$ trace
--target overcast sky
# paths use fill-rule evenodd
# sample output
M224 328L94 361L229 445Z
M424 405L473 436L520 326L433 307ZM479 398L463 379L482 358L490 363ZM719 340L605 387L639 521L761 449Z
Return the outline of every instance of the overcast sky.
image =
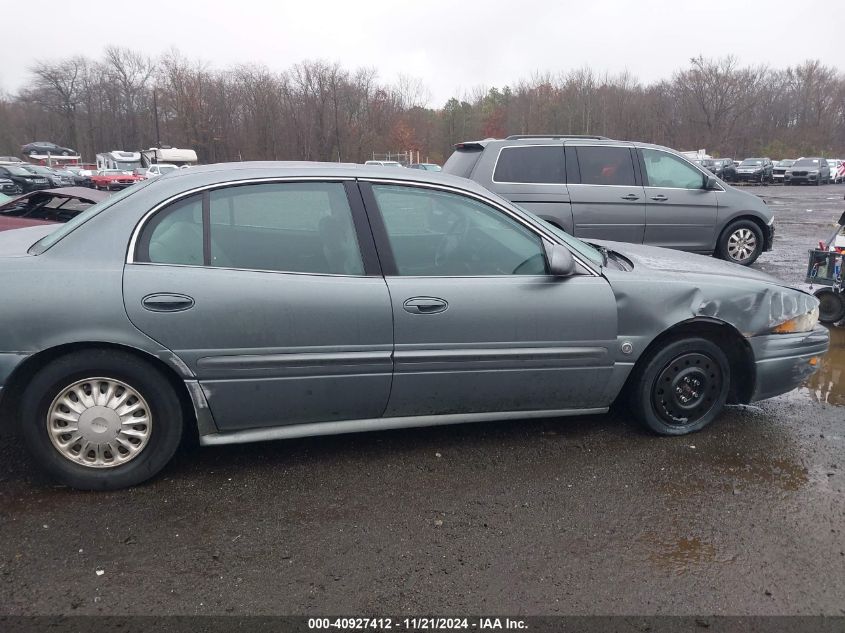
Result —
M401 73L422 80L429 90L430 105L441 106L450 95L459 96L476 87L504 86L539 71L563 72L584 66L614 74L627 69L645 82L667 77L692 57L734 55L743 63L783 67L813 57L844 71L845 4L827 1L815 4L819 11L803 14L809 4L774 0L763 1L613 0L540 1L536 0L418 0L298 1L216 0L122 0L114 2L40 4L38 10L24 2L4 2L2 13L3 37L0 89L13 93L27 80L28 69L35 60L82 54L98 58L106 45L116 44L157 56L174 46L190 58L202 59L219 68L242 63L260 63L278 71L306 58L338 61L348 68L375 67L382 81L394 81Z

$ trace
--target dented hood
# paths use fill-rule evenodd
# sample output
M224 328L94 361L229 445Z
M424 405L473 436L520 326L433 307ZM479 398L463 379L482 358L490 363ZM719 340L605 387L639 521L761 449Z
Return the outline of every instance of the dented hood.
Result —
M634 264L635 270L644 268L655 271L725 276L755 280L782 285L780 280L764 272L722 260L713 257L645 245L603 241L594 241L608 249L616 252L631 260Z
M729 323L745 336L764 334L780 323L813 310L819 303L814 296L786 285L775 277L759 271L709 257L654 247L602 241L595 242L629 259L634 265L633 271L620 271L607 266L603 271L617 298L620 333L635 335L664 330L679 322L703 317Z

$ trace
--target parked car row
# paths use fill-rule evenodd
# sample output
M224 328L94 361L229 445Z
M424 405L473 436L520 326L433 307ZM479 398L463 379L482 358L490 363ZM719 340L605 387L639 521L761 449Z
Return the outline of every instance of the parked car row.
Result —
M748 158L739 162L729 158L705 159L696 162L726 182L735 183L744 182L764 184L771 183L781 183L786 185L809 184L815 185L845 182L845 162L841 159L827 159L820 157L802 157L798 159L786 159L774 162L765 156L761 158Z
M405 167L407 166L397 161L381 160L368 160L363 164L370 166L395 167ZM412 163L407 165L408 168L429 171L441 171L442 167L434 163Z

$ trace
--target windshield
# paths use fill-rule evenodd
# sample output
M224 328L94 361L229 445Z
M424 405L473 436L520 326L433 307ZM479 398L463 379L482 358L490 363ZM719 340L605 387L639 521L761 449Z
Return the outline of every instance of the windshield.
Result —
M701 161L701 165L708 167L716 166L717 165L717 161L709 159L706 159Z
M140 162L136 161L115 161L116 168L119 170L133 170L138 167L140 167Z
M745 159L747 160L743 160L740 166L757 166L762 165L763 161L760 159Z
M159 172L163 174L168 172L175 171L178 169L176 166L168 165L161 165L163 166L159 166Z
M89 220L118 202L142 189L148 183L139 183L134 185L91 206L60 227L60 228L44 237L38 241L30 248L28 252L33 255L40 255L74 230Z
M796 161L790 160L781 160L783 161L779 161L778 166L781 167L788 167L792 166L795 162Z
M811 159L807 158L805 159L800 159L793 164L794 167L816 167L820 164L818 159Z
M5 166L5 168L10 174L20 176L27 176L32 174L28 171L20 167L14 166Z

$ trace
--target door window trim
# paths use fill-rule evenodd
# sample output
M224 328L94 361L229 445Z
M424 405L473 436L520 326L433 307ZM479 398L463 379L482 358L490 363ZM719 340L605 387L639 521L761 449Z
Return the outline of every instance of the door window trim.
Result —
M381 212L372 189L372 184L380 184L429 189L455 194L472 199L498 210L541 239L544 251L547 242L564 246L569 250L576 262L586 271L588 276L602 276L594 268L592 264L587 262L554 234L540 225L535 225L510 209L486 197L467 190L442 184L384 178L359 178L359 184L374 238L380 257L384 277L400 277L393 253ZM502 277L511 278L515 275L459 275L457 276L438 276L438 278L485 278ZM421 276L427 278L431 276Z
M666 150L650 147L641 148L639 146L636 150L639 167L642 173L642 186L645 188L654 188L684 191L699 191L696 189L692 189L680 187L669 187L646 184L647 174L643 150L647 150L661 152L670 156L684 160L691 166L707 177L712 177L718 181L716 183L719 188L706 190L702 188L698 190L703 191L710 191L717 193L726 191L715 175L709 170L705 171L693 162Z
M328 276L362 278L382 276L381 267L363 200L353 177L289 176L291 177L269 177L233 180L200 186L171 196L155 205L143 215L134 228L128 244L125 263L130 264L150 266L173 266L185 268L210 268L214 269L314 276ZM309 183L329 183L342 184L350 210L364 268L364 275L357 275L295 271L272 270L218 266L211 266L205 255L210 252L210 193L216 190L256 184L288 183L293 184L298 182ZM157 262L139 261L137 257L140 237L146 227L158 214L178 201L200 194L203 202L203 239L204 261L203 265L187 264L174 264Z
M564 151L564 146L561 142L560 144L533 144L511 145L500 146L491 174L491 181L495 184L522 185L525 186L566 186L568 181L567 168ZM558 183L550 182L526 182L504 181L499 181L495 179L496 170L503 151L506 149L515 148L522 149L536 147L551 147L560 148L564 180Z

